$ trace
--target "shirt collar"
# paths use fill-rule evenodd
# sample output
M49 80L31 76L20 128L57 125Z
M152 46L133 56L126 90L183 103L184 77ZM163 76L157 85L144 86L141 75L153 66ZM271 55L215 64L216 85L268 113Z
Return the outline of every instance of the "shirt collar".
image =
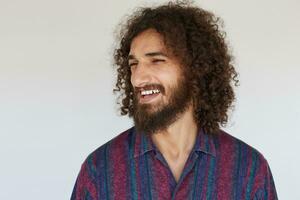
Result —
M135 137L133 137L134 141L134 158L135 158L144 154L148 152L149 151L157 151L157 149L154 144L150 136L137 132L135 128L133 126L133 132ZM206 134L203 129L200 129L197 135L195 144L192 151L201 152L208 154L209 154L215 157L216 155L216 149L214 140L214 136Z

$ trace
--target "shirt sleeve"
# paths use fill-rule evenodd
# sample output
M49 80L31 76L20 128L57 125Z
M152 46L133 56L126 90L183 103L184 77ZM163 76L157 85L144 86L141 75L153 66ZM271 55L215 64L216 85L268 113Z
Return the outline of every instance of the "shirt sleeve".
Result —
M263 177L261 186L255 193L254 200L278 200L278 198L274 182L272 174L269 166L267 162L265 162L265 164L263 172Z
M96 173L95 166L93 162L92 156L89 156L82 165L79 173L75 183L71 197L71 200L97 200L98 198L97 183L96 179L97 175Z

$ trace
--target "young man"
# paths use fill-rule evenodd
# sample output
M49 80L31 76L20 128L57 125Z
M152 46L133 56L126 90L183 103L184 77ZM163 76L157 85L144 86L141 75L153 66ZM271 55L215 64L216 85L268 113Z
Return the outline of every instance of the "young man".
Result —
M169 3L169 4L154 8L143 8L133 14L121 31L120 47L115 51L115 61L118 68L118 78L115 90L123 94L121 113L133 117L135 126L117 136L90 154L83 164L72 193L71 200L122 199L223 199L277 199L276 192L271 172L266 160L257 150L221 130L220 126L227 122L227 112L234 99L233 85L238 85L237 74L231 63L231 57L228 52L223 33L219 30L218 19L212 14L199 8L184 3Z

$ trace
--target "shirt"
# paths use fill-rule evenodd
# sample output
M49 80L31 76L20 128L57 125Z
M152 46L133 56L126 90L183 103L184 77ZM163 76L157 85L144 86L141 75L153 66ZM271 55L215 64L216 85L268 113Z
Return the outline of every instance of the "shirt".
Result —
M186 200L203 199L238 200L259 199L270 200L277 199L276 191L272 175L268 164L265 158L257 150L238 139L221 130L218 134L214 135L206 134L201 128L198 132L194 146L186 162L183 171L177 183L166 161L149 136L138 132L132 127L101 146L86 158L82 165L72 193L71 200L109 200L107 199L128 200L143 199L148 200L152 199L157 200Z

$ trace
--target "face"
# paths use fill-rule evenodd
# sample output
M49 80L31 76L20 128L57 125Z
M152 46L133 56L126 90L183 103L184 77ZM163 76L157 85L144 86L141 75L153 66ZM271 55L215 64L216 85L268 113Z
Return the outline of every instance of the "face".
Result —
M136 36L132 41L128 60L131 71L131 83L134 89L134 98L133 100L134 112L133 116L136 128L141 132L148 134L154 133L160 130L164 130L175 121L186 109L191 99L187 81L183 74L182 69L177 59L168 52L161 35L153 29L149 29Z

